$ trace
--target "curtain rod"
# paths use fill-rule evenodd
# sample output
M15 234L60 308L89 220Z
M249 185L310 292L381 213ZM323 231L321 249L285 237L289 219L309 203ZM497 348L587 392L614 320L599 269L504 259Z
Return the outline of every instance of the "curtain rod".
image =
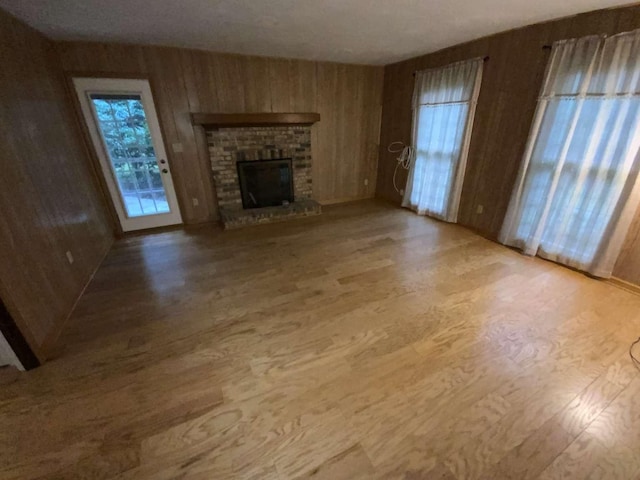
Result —
M552 49L552 45L546 44L542 46L543 51L544 50L548 50ZM486 62L491 58L488 56L486 56L482 58L484 62ZM414 78L417 72L418 71L414 71L412 74L413 77L414 75Z
M485 62L489 61L490 57L489 56L485 56L481 59ZM416 77L415 76L417 72L418 71L414 71L412 74L412 76Z

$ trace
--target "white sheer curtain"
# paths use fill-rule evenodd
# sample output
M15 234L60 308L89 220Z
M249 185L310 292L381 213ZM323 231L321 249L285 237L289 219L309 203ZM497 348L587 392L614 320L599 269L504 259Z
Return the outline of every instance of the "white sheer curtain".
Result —
M402 205L412 209L422 215L428 215L451 222L456 222L474 113L479 91L483 65L483 59L473 59L468 61L460 62L440 68L421 71L416 73L413 101L413 138L412 142L415 153L414 160L411 166Z
M529 140L500 238L503 243L520 248L527 254L541 256L583 270L600 277L609 277L640 199L640 184L638 180L640 136L640 30L606 38L596 36L556 42L553 47Z

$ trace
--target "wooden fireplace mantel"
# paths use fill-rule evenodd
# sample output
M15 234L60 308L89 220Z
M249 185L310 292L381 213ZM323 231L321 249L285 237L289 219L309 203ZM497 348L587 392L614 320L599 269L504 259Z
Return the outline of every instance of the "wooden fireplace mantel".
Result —
M191 117L193 125L201 125L209 128L232 127L269 126L286 125L309 125L320 121L320 114L311 112L295 113L276 113L262 112L260 113L232 113L228 114L218 113L192 113Z

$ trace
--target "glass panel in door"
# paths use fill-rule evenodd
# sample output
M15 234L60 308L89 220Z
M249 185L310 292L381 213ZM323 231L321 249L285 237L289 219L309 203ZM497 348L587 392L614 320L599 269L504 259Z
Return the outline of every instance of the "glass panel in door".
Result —
M98 126L105 145L113 173L119 189L123 206L128 217L135 217L167 213L170 209L162 179L160 166L154 150L152 139L141 96L137 94L128 95L108 94L91 94L90 98L93 105Z

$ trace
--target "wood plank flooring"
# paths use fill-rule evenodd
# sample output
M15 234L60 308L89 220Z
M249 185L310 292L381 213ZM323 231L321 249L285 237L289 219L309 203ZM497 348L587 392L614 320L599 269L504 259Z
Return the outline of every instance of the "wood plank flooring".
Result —
M458 227L433 221L379 202L367 201L326 208L324 215L288 223L224 232L212 226L128 238L117 243L82 298L64 331L57 359L0 387L0 479L407 479L640 479L640 375L628 358L628 346L640 333L640 297L543 260L528 258Z

